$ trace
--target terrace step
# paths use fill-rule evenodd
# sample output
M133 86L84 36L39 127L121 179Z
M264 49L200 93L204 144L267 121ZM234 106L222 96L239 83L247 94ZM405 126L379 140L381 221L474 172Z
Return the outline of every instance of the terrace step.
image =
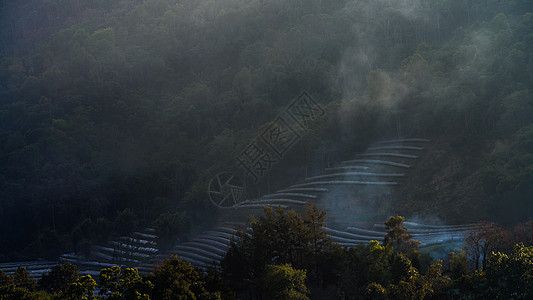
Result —
M324 228L327 234L333 237L337 237L354 240L376 240L381 241L385 238L382 236L372 236L356 234L346 232L338 230L336 230L328 228Z
M318 197L315 195L300 193L274 193L276 194L271 194L262 196L262 198L266 198L268 199L270 198L287 197L303 198L308 199L315 199Z
M226 250L221 249L210 245L205 243L195 242L187 242L181 245L183 245L183 246L196 248L210 252L215 254L219 256L223 256L226 254Z
M408 143L428 143L432 141L430 139L416 138L399 138L401 139L385 140L376 142L376 144L389 144Z
M397 185L397 182L389 182L367 181L352 181L348 180L344 181L337 180L334 180L330 181L322 181L312 182L294 185L290 187L302 187L326 185L374 185L378 186L393 185Z
M219 261L199 254L192 252L185 251L181 251L175 254L177 255L177 256L187 260L191 261L191 259L197 261L202 262L204 266L211 266L216 265L220 262Z
M396 167L407 168L411 168L411 165L389 161L381 160L360 159L356 159L352 160L344 161L341 163L346 164L356 164L361 163L365 164L378 165L392 166Z
M216 236L209 234L205 234L205 231L204 234L199 235L195 236L198 238L211 240L217 242L221 244L228 245L230 244L230 240L225 237Z
M400 153L391 153L377 152L375 153L371 152L369 153L365 153L359 154L356 156L361 157L394 157L399 158L416 159L419 157L415 155L402 154Z
M219 261L223 259L223 255L214 254L213 252L208 251L195 247L180 245L181 246L176 246L175 248L178 253L185 252L193 253L207 257L214 260L218 260Z
M298 191L303 192L318 192L322 193L327 192L330 190L326 188L288 188L286 189L280 190L277 192L294 192Z
M328 178L344 177L404 177L405 175L406 174L398 173L380 173L360 172L347 172L343 173L336 173L309 177L304 180L312 180Z
M361 170L363 171L368 170L371 168L367 166L359 166L355 165L357 166L343 166L328 168L323 169L326 171L332 171L349 170Z
M366 150L368 151L372 151L391 150L408 150L421 151L425 149L422 147L413 146L397 145L393 145L391 146L380 146L370 147Z
M379 236L384 236L387 234L386 232L376 231L364 229L353 227L347 227L346 230L347 232L351 233L368 235Z
M250 200L242 201L241 203L242 205L251 204L269 205L284 204L291 204L304 205L308 203L305 201L290 199L284 199L280 198L278 199L268 199L260 200L262 199L254 200Z

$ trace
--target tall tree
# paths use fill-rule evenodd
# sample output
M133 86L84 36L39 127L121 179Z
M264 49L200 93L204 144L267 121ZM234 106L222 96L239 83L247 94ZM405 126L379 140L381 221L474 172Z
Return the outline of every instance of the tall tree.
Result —
M284 264L282 265L267 265L267 269L263 281L264 282L263 287L267 296L272 299L290 299L299 300L310 299L305 295L309 292L305 284L306 274L306 270L298 270L293 268L288 264Z
M328 272L328 268L333 267L326 262L332 262L327 258L339 248L332 242L323 228L325 215L314 206L306 208L303 216L292 210L287 211L280 207L273 209L269 207L263 207L264 215L258 218L252 217L250 233L241 231L237 233L238 238L233 241L222 263L222 267L236 288L243 287L245 282L254 283L256 288L260 289L260 280L266 271L266 266L273 263L278 264L291 264L294 268L307 270L312 282L327 281L321 274Z
M75 282L80 276L78 267L70 263L65 263L63 264L59 264L55 266L48 272L42 275L41 279L38 282L39 288L44 290L51 294L58 293L64 290L71 284Z
M419 241L412 240L412 235L408 232L407 228L403 224L405 218L401 216L392 216L385 222L385 226L387 230L387 233L384 240L384 245L393 247L397 250L404 251L410 250L409 251L416 249L420 243Z

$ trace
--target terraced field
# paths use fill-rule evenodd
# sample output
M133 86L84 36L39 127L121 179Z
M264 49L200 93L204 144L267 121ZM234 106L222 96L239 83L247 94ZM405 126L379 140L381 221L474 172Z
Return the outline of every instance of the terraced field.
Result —
M22 267L26 269L29 273L31 277L37 279L41 278L43 274L51 270L52 267L59 263L56 261L46 261L41 261L17 262L8 263L4 263L0 264L0 269L8 274L12 275L18 267Z
M250 230L247 226L247 216L261 214L263 206L290 208L299 211L308 203L314 203L321 209L326 210L328 227L324 228L330 237L342 246L351 247L361 243L368 243L372 240L383 241L386 231L383 222L395 212L390 211L390 206L394 199L394 188L407 180L410 172L416 165L418 158L425 153L425 146L432 142L425 139L397 139L378 142L363 153L334 167L324 169L323 174L306 178L301 182L257 199L249 199L223 209L220 225L195 237L192 241L184 243L174 248L175 253L199 267L205 268L218 266L237 229ZM421 242L420 246L425 247L437 245L446 245L450 249L456 247L460 242L464 232L475 229L475 225L428 225L411 222L403 223L417 240Z
M389 216L394 214L390 207L394 200L395 187L404 183L408 179L410 171L415 168L418 158L425 153L425 148L431 141L424 139L398 139L378 142L363 153L356 155L353 159L345 161L334 167L324 169L321 175L307 177L304 181L256 199L248 199L227 207L222 207L218 226L198 234L189 241L180 244L168 253L159 253L153 229L148 229L110 242L106 245L100 245L93 247L90 257L86 259L72 254L65 254L58 258L60 262L70 262L79 266L82 273L97 275L100 269L116 265L135 267L145 273L152 271L155 263L160 262L167 254L174 253L201 268L218 267L229 246L230 241L238 229L246 230L249 215L261 214L263 206L290 208L299 211L307 204L314 203L318 208L326 211L328 225L325 229L331 238L342 246L351 247L361 243L368 243L372 240L383 241L386 232L383 223ZM459 243L465 231L476 229L473 225L427 225L411 222L403 223L423 247L444 244L455 246ZM36 279L49 269L57 262L29 262L24 265ZM11 274L20 263L0 264L0 268Z
M153 233L153 229L146 229L141 232L135 232L130 236L126 236L110 241L105 245L96 245L92 247L89 257L85 257L71 253L64 254L59 257L58 261L46 262L48 261L19 262L0 264L0 269L9 274L13 274L19 266L24 267L29 271L31 277L38 279L55 265L64 262L69 262L77 265L80 269L80 273L94 276L98 276L101 269L119 265L125 267L135 267L142 273L148 273L153 270L154 264L159 261L163 260L164 256L159 254L159 252L156 241L157 237Z

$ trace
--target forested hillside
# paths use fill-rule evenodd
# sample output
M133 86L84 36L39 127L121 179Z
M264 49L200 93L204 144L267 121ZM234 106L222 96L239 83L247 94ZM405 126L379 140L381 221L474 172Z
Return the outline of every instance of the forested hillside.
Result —
M528 220L533 214L533 123L533 4L528 0L412 1L360 1L136 0L108 1L31 0L0 3L0 262L56 255L105 240L111 235L124 234L138 226L155 226L160 233L174 232L183 238L191 227L207 221L217 213L206 196L208 182L217 172L239 170L234 157L302 91L307 91L327 112L273 169L268 185L276 186L297 180L301 169L313 163L314 149L340 158L365 149L371 141L382 138L415 136L433 139L439 147L432 150L411 183L402 189L395 208L402 214L438 212L439 217L461 221L493 220L507 224ZM254 197L264 189L266 178L248 189Z

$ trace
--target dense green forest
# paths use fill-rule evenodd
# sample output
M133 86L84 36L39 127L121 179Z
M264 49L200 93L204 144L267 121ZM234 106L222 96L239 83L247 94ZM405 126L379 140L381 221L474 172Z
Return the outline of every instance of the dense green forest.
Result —
M221 171L239 170L234 157L302 91L307 91L327 112L274 168L269 185L276 186L299 180L300 169L310 164L313 148L342 157L364 149L372 140L388 137L429 137L445 145L446 152L435 168L454 161L460 168L441 180L457 183L468 177L475 183L467 185L472 196L452 202L461 215L444 211L439 213L457 221L491 220L510 225L533 217L533 126L532 122L533 48L533 4L526 0L503 1L485 0L453 1L357 1L137 0L107 1L30 0L0 3L0 262L52 256L106 240L111 235L125 234L138 226L154 226L161 236L176 235L184 239L191 227L207 224L217 212L206 197L206 187L211 177ZM458 185L436 192L430 180L439 179L420 173L420 182L403 191L395 209L403 214L414 208L421 211L427 201L441 200L447 208L447 199L440 199ZM264 190L264 180L247 190L254 196Z
M417 249L418 243L403 225L404 217L392 216L385 224L388 233L382 246L376 241L350 248L342 248L328 237L324 228L325 212L311 206L302 214L289 210L264 208L264 216L251 220L251 231L238 233L222 263L222 269L198 270L175 256L166 259L149 274L141 276L136 269L116 266L100 270L97 283L90 275L81 276L76 266L68 263L56 265L38 281L30 277L27 270L19 267L11 277L0 270L0 299L285 299L530 299L533 295L531 271L533 272L533 246L526 246L522 243L513 244L517 238L526 240L531 245L532 222L524 223L515 227L512 233L492 224L481 224L483 229L465 238L466 251L451 252L444 260L434 260Z

